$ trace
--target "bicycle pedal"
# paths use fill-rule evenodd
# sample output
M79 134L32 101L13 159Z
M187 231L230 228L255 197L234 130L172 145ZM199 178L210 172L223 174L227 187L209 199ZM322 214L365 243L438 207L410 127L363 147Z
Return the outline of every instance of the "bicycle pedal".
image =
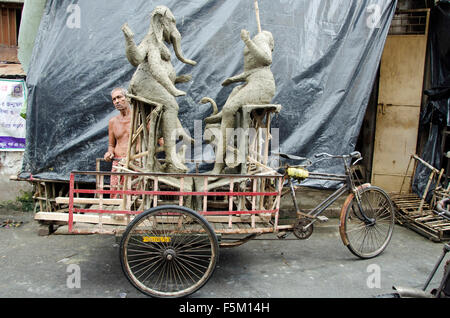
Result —
M285 239L287 237L288 233L286 232L280 232L277 234L277 238L280 239Z
M317 218L319 221L319 222L323 223L329 221L329 219L325 216L317 216Z

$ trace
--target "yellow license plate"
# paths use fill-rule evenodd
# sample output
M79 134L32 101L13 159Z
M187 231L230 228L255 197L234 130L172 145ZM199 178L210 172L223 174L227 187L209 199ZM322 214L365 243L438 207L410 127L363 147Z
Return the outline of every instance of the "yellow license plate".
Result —
M143 238L143 242L148 243L148 242L157 243L167 243L171 242L171 238L169 237L164 237L148 236L144 236Z

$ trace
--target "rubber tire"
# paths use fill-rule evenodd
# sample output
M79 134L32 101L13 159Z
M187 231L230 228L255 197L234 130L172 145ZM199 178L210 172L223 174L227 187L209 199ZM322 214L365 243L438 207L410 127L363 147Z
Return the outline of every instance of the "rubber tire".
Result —
M394 226L395 223L393 203L385 191L378 187L374 186L367 186L359 188L358 190L361 196L361 199L364 204L365 196L369 193L377 193L386 199L387 207L389 215L388 216L388 224L389 228L386 236L378 248L371 252L365 252L361 250L356 246L356 242L352 242L349 238L349 233L348 222L349 218L352 213L352 208L354 201L357 207L353 193L349 196L350 200L346 201L345 207L341 213L340 231L343 242L347 247L351 253L363 259L369 259L377 256L385 250L391 240ZM364 230L370 231L370 229L367 225Z
M127 227L122 237L120 245L120 260L123 272L132 285L141 292L147 295L158 298L172 298L185 297L197 291L207 282L214 272L218 260L219 248L217 237L213 229L204 217L200 215L196 212L188 208L181 206L167 205L153 208L143 212L133 219ZM206 271L198 282L182 290L174 292L166 292L153 289L145 285L135 277L130 267L128 260L128 253L127 246L134 228L144 219L170 210L172 212L180 213L196 220L203 228L208 236L211 249L211 257Z

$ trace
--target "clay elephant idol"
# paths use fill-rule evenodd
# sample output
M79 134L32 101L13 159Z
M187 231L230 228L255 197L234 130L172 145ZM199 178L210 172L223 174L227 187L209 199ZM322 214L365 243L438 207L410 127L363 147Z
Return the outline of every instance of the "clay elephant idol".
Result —
M176 149L176 138L172 133L182 127L178 117L179 107L175 97L186 95L186 93L176 88L175 84L192 80L190 75L177 76L171 61L171 53L165 43L172 45L177 58L185 64L196 65L197 62L184 58L181 48L181 35L176 26L176 20L170 9L164 6L158 6L152 11L149 31L138 47L134 41L134 35L127 23L122 28L126 43L126 55L130 63L137 68L132 78L128 89L129 93L163 105L163 111L161 116L162 135L164 139L164 148L167 166L166 171L187 171L186 166L177 158Z
M226 139L226 132L228 128L234 128L235 116L236 112L244 105L259 105L270 104L276 90L275 81L270 68L272 61L272 52L274 48L274 42L272 34L268 31L263 31L259 33L251 39L247 30L241 30L241 39L245 42L244 57L244 72L238 75L226 79L222 84L224 86L239 82L244 82L244 84L237 86L233 89L221 111L217 113L217 108L214 102L209 99L203 99L202 102L211 102L215 110L212 116L205 118L206 128L220 125L220 134L223 139L219 144L216 151L216 162L212 173L221 173L225 165L225 159L226 149L228 142Z

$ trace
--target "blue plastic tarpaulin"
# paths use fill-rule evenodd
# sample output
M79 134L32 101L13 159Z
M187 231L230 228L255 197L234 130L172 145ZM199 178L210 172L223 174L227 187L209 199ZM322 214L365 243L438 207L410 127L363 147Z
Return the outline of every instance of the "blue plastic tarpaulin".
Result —
M205 95L216 100L220 110L233 87L222 87L221 83L227 78L242 72L244 44L240 37L240 29L248 29L253 37L258 30L252 0L192 0L136 0L132 1L112 0L47 0L29 67L27 82L28 89L27 140L22 176L31 174L36 178L67 180L71 170L95 170L95 158L102 157L107 149L107 121L117 113L110 100L110 92L116 86L127 86L135 70L125 57L125 43L121 27L127 21L135 35L138 44L148 31L150 13L158 5L167 5L177 18L177 26L182 35L182 46L185 57L197 61L196 67L183 64L173 56L172 60L178 74L192 73L193 80L179 85L179 89L187 92L186 96L177 98L180 107L179 117L184 127L194 134L192 122L202 120L211 114L211 106L199 104ZM396 0L313 0L259 0L259 6L262 29L272 32L275 40L272 69L278 87L272 103L282 105L282 111L272 122L272 127L279 129L280 151L309 158L322 151L340 155L354 150L377 72L388 31L396 6ZM335 173L344 172L340 162L322 161L315 169Z

